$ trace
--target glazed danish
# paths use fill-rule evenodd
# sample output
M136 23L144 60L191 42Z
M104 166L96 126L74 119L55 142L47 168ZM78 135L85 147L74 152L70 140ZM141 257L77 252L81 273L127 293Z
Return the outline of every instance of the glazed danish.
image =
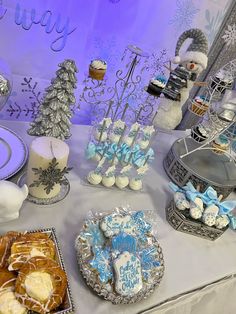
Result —
M55 246L53 241L49 238L47 234L41 233L27 233L18 237L13 243L11 247L11 253L9 259L9 265L8 270L19 270L25 262L27 262L31 258L35 256L43 256L49 258L54 259L55 255Z
M12 231L8 232L5 235L1 236L0 237L0 267L7 267L8 265L8 259L10 255L11 247L11 246L13 242L20 234L20 233Z
M65 272L61 268L54 260L41 256L36 256L27 261L21 268L17 277L15 289L17 298L20 303L28 309L42 314L47 313L58 307L63 301L65 295L67 284L67 280Z

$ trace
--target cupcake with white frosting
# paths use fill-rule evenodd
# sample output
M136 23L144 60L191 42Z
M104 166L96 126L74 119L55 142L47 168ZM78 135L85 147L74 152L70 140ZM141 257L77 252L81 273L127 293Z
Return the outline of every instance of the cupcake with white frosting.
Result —
M228 150L230 143L229 139L224 135L223 134L214 139L213 143L212 141L213 152L217 154L223 154Z
M160 96L161 93L165 86L167 81L165 77L160 75L150 80L147 90L147 92L151 94L156 96Z
M91 62L89 68L89 76L94 79L99 80L103 80L105 74L107 69L107 63L104 61L97 59L92 61Z

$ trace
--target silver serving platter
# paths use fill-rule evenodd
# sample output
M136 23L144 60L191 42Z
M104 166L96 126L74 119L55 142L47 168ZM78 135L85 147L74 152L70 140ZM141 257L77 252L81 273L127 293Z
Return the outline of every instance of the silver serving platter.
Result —
M38 232L42 233L46 233L53 242L54 242L56 250L56 256L55 260L65 272L66 272L62 255L59 245L59 243L56 234L55 228L48 228L44 229L41 229L26 231L28 233L34 233ZM59 307L59 308L53 311L52 311L48 313L61 314L65 314L74 313L74 306L71 294L69 283L67 278L67 285L66 294L63 302ZM36 314L36 312L32 311L28 311L28 314Z
M164 269L165 269L163 256L162 249L159 244L155 237L152 234L148 239L148 243L152 242L152 244L156 247L158 254L158 261L161 263L151 280L151 282L143 282L143 288L136 294L132 296L123 296L117 293L114 289L110 289L107 284L102 284L98 279L97 273L90 267L89 262L92 258L92 254L90 245L88 243L79 241L80 235L78 235L75 243L75 247L77 254L77 259L78 263L81 273L87 284L95 293L106 300L110 301L114 304L129 304L138 302L146 298L153 293L160 283L164 274ZM96 223L99 219L108 214L100 214L100 216L89 219L89 221ZM84 231L85 225L84 225L81 231L82 232ZM109 285L113 287L113 284Z
M25 164L28 157L28 150L26 145L20 137L15 133L11 130L3 126L0 126L0 180L4 180L9 178L16 174Z

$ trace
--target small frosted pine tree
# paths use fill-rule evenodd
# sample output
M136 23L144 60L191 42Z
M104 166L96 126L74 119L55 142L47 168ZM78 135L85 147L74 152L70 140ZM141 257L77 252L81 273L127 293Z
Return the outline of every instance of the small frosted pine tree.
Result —
M39 111L34 121L30 124L30 128L28 131L28 135L43 136L50 136L64 140L71 136L70 129L71 122L70 121L72 114L70 106L75 103L76 100L74 94L74 90L76 86L77 79L76 78L77 68L73 60L65 60L64 62L59 64L60 69L56 71L56 78L51 80L51 85L45 89L46 94L45 95L42 103L39 108Z

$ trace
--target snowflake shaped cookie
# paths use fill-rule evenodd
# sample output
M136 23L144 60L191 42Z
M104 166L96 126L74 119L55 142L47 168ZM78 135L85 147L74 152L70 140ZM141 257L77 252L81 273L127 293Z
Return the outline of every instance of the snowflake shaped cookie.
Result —
M140 252L139 253L142 269L142 273L146 281L147 280L148 280L151 275L152 270L155 268L160 266L160 262L157 259L157 251L156 247L152 246L144 249Z
M83 240L87 241L92 248L99 247L103 247L103 246L105 243L105 238L99 226L99 222L91 222L89 221L86 225L86 227L84 231L80 234L80 238Z
M112 279L113 277L112 269L110 263L110 251L107 247L103 250L99 248L95 248L94 251L94 256L92 260L90 262L91 267L98 271L99 275L99 278L102 283L107 283L109 279Z

